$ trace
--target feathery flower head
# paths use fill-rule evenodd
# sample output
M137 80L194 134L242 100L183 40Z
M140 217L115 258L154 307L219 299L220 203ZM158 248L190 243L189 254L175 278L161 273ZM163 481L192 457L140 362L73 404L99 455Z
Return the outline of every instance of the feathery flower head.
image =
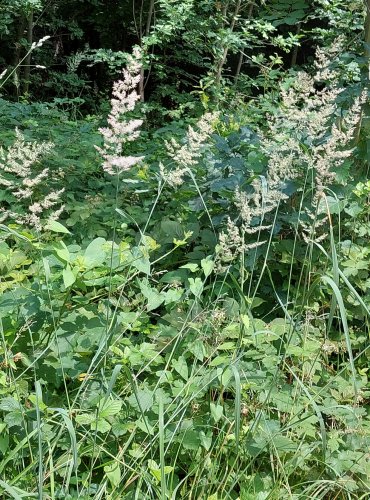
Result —
M111 110L107 120L109 126L98 129L104 138L104 143L102 148L95 146L104 160L103 167L104 171L111 175L118 175L122 172L128 170L133 166L141 161L143 157L123 156L124 144L135 140L140 135L139 129L143 122L139 119L127 119L126 114L134 109L137 102L140 98L136 89L140 81L141 75L141 61L142 55L140 50L137 46L128 60L127 68L122 71L124 79L114 82L111 103Z

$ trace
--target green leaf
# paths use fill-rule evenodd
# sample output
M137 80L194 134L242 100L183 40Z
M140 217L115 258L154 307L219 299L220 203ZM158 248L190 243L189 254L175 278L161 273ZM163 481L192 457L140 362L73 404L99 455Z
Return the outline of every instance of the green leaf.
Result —
M297 449L297 445L293 441L286 437L281 435L277 435L273 437L272 441L273 445L279 453L285 453L294 451Z
M132 264L138 271L143 273L147 275L150 275L151 270L151 266L150 261L148 256L143 250L144 247L139 248L135 246L132 250L133 259Z
M63 280L65 288L69 288L70 287L75 283L76 279L76 277L73 272L69 264L68 264L66 268L63 271Z
M180 374L183 379L187 380L188 378L188 367L185 359L182 355L176 360L172 360L172 365L176 372Z
M59 241L53 244L53 248L59 258L63 261L69 263L70 261L70 253L63 241Z
M211 361L209 365L212 366L219 366L223 364L227 364L229 361L229 357L224 355L220 355L222 356L218 356Z
M99 418L105 418L116 415L116 414L120 412L122 407L122 401L118 400L114 400L110 401L103 402L100 403L103 404L102 408L99 408Z
M128 402L131 406L144 412L153 406L153 395L152 391L146 390L138 390L136 394L137 395L133 394L127 399Z
M161 470L157 464L153 460L149 460L148 462L150 473L154 476L157 481L161 482L161 478L162 474L161 475ZM170 466L164 466L164 473L165 475L171 473L174 469L174 467Z
M189 284L190 289L193 294L198 298L200 298L203 291L203 284L202 280L198 277L194 279L192 278L188 278Z
M84 262L85 266L89 269L101 266L105 260L106 256L106 252L103 247L106 243L105 239L100 237L93 240L88 246L85 251L84 256Z
M77 415L76 415L75 419L78 424L83 425L89 425L96 420L96 415L93 413L82 413Z
M189 263L179 267L187 270L188 269L192 272L196 272L199 268L200 267L196 264L192 263Z
M202 259L201 262L201 266L203 270L204 274L206 278L211 274L214 268L214 261L210 259L210 257L205 258L207 259Z
M21 410L21 406L19 402L14 398L9 396L4 398L0 401L0 410L7 411Z
M183 435L183 438L181 438L181 442L185 449L194 450L194 451L198 450L198 449L200 445L200 440L199 433L196 431L191 429L187 429Z
M227 342L223 343L216 348L219 350L234 350L235 348L235 343L233 342Z
M105 466L104 467L104 471L107 477L113 488L118 487L120 483L121 479L121 472L120 467L118 462L116 462L109 465Z
M206 449L204 450L209 451L211 447L212 443L212 433L210 432L206 434L202 431L200 433L200 439L201 445Z
M223 414L223 406L211 402L210 405L211 416L216 424L221 418Z
M174 302L178 302L181 298L183 294L184 290L185 289L180 288L176 289L170 288L164 295L165 305L167 305Z
M250 321L249 316L245 314L241 314L240 317L242 322L245 327L246 328L248 329L250 325Z
M71 234L69 230L67 228L57 221L52 220L50 221L49 221L45 227L47 229L53 232L59 233L70 234Z
M91 424L91 429L102 433L106 433L110 431L111 427L111 424L104 419L102 418L100 418L96 423L96 421Z
M191 352L197 360L203 362L204 358L206 354L206 350L204 345L202 341L201 340L197 340L190 344L189 344L188 348L189 352Z
M8 450L9 444L9 435L7 434L2 433L2 435L0 435L0 451L3 455Z
M147 280L143 280L139 282L139 284L141 292L147 300L147 311L149 311L153 310L157 308L163 303L165 299L164 295L163 295L154 288L150 287Z

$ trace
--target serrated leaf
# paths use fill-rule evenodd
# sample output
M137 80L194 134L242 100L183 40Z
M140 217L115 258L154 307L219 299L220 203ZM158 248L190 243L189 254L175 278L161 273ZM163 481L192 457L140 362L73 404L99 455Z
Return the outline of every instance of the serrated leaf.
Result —
M8 426L9 427L18 426L22 426L24 423L24 416L22 410L15 410L17 411L12 411L5 415L4 420L4 421Z
M278 452L283 453L295 451L297 448L297 444L285 436L279 435L277 435L273 437L272 441L273 445L276 449Z
M203 362L204 358L206 354L206 350L204 345L202 341L201 340L197 340L188 346L188 350L193 354L196 359L202 362Z
M99 418L105 418L116 415L116 414L120 412L122 407L122 401L118 400L114 400L112 401L106 401L101 409L100 408L99 414Z
M89 425L96 420L96 415L93 413L84 413L76 415L75 419L78 424L83 425Z
M98 418L100 419L97 422L93 422L91 425L91 429L102 433L106 433L110 431L111 427L111 424L102 418Z
M19 402L14 398L9 396L4 398L0 401L0 410L7 411L21 410L21 406Z
M127 400L129 404L133 407L137 409L141 409L141 411L145 412L145 411L153 406L153 394L151 391L147 390L138 390L136 395L132 394Z

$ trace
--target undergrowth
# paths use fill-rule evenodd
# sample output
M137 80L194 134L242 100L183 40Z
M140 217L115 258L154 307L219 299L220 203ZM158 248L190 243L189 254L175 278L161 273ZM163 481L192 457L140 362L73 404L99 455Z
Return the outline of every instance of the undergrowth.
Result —
M99 120L71 121L56 107L1 104L27 140L54 142L53 149L34 159L35 172L50 172L64 210L54 217L42 210L36 225L26 224L30 204L8 188L22 160L22 150L11 165L8 160L15 143L8 123L4 136L2 208L7 217L1 224L0 259L0 321L1 345L0 386L0 486L3 498L98 499L225 499L256 500L289 498L362 499L369 498L369 287L369 187L361 160L361 144L352 144L365 96L349 97L339 113L343 91L330 83L320 92L305 73L281 82L281 103L260 127L266 95L254 120L258 102L245 106L241 119L230 113L207 113L197 121L189 119L188 130L176 123L138 137L141 120L134 109L137 65L125 72L126 80L116 85L107 128L98 133ZM50 184L41 183L35 192L44 208ZM99 151L106 162L103 173Z

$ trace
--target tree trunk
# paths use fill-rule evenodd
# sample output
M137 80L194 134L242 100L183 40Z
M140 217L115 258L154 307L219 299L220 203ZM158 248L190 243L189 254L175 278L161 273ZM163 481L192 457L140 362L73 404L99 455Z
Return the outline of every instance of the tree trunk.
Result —
M26 21L22 14L19 19L17 26L14 56L13 60L14 74L15 83L17 91L17 96L19 93L18 91L19 89L20 70L19 66L21 59L21 43L20 43L24 33Z
M365 44L365 57L368 58L370 57L370 0L366 0L366 9L365 30L364 40Z
M298 51L299 47L297 44L294 48L291 60L291 67L293 67L296 65L297 61ZM298 23L297 28L297 35L299 35L301 30L301 23Z
M364 27L364 41L365 45L364 54L367 61L366 68L365 66L367 85L367 91L369 90L370 82L370 0L366 0L366 15ZM370 128L370 107L367 101L362 105L360 118L356 128L354 139L354 146L357 146L360 140L361 129L363 128L368 135Z
M146 25L145 30L145 36L148 36L150 32L152 20L154 9L154 0L150 0L149 9L147 17ZM140 99L143 103L144 102L145 96L144 73L144 68L142 67L140 74L139 91Z
M219 86L221 79L222 75L222 71L226 61L229 49L229 47L225 46L223 50L223 54L218 64L215 81L217 87L218 86ZM240 10L241 4L241 0L238 0L234 11L233 17L230 24L230 31L233 32L235 27L236 21ZM226 5L225 8L226 10ZM225 14L226 16L226 11Z
M33 41L33 14L32 10L28 17L27 23L28 25L27 31L28 53L25 59L24 64L24 71L23 94L28 93L29 89L30 80L31 62L32 53L30 49Z
M244 59L244 55L243 51L241 51L239 57L239 59L235 75L235 84L236 84L240 74ZM247 17L248 20L252 17L253 13L254 5L252 2L249 6Z

